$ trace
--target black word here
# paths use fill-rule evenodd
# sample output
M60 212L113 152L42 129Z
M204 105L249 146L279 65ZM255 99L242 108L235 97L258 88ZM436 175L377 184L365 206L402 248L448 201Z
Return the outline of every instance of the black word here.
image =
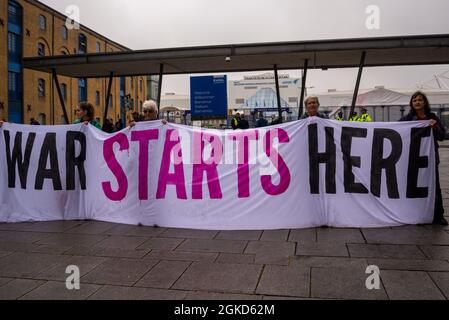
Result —
M35 143L36 133L30 132L26 140L25 149L22 151L22 142L25 138L22 132L16 132L12 148L11 147L11 139L9 130L4 130L4 135L6 151L6 158L8 173L8 188L16 188L16 173L18 173L21 189L27 189L27 181L29 174L30 159ZM86 178L84 164L86 157L86 137L84 133L76 131L68 131L66 134L65 163L66 175L66 190L75 190L75 177L76 169L78 170L79 184L82 190L86 190ZM42 190L45 179L51 179L54 190L62 190L62 186L58 156L58 150L56 142L56 133L52 132L47 132L40 148L39 158L36 172L34 190ZM75 143L77 141L81 147L78 155L75 154ZM46 167L49 159L49 168Z
M376 197L380 197L381 193L382 172L385 171L387 191L389 199L399 199L396 165L401 157L403 150L403 144L401 136L398 132L392 129L374 128L371 150L370 189L361 183L356 181L352 168L361 168L361 157L352 154L352 142L354 138L367 138L367 128L342 127L340 145L343 163L343 184L345 193L366 194L370 192ZM309 185L311 194L320 194L320 179L319 164L325 164L325 189L327 194L336 194L336 147L334 139L334 128L325 126L325 152L318 152L318 135L317 124L310 124L308 128L309 158ZM428 156L420 156L421 139L431 135L431 127L411 128L411 142L408 154L407 188L406 193L406 198L426 198L428 194L428 187L417 187L419 169L428 168ZM384 140L391 142L392 149L389 155L384 157Z

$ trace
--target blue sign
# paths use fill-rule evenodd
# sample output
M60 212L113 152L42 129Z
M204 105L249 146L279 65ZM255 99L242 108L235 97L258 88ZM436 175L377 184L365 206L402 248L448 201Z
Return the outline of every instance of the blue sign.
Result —
M190 92L191 110L192 116L202 116L206 117L211 116L211 117L220 116L227 117L227 75L221 75L219 76L206 76L190 77Z

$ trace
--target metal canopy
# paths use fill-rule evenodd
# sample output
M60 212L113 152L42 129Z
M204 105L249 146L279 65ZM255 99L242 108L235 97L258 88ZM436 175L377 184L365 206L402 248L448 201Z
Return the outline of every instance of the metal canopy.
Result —
M54 69L58 75L73 77L109 77L112 72L115 77L155 74L159 74L162 63L164 67L163 74L178 74L272 70L275 64L279 70L292 69L301 69L307 59L309 68L336 68L359 67L362 52L366 51L365 67L404 65L449 64L449 34L442 35L430 35L374 38L330 40L252 44L245 44L197 47L128 51L110 53L24 58L24 68L50 73ZM230 57L231 61L227 62L225 57Z

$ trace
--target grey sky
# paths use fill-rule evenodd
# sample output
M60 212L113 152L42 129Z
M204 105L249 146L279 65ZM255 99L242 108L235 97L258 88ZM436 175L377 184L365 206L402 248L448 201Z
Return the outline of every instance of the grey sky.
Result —
M80 22L85 25L117 42L134 49L145 49L190 46L246 43L310 40L440 33L449 33L449 20L447 16L449 9L449 0L304 0L153 0L40 0L64 14L68 5L77 5L80 10ZM435 74L448 70L449 66L432 66L381 68L371 68L364 71L361 87L367 88L382 84L391 87L410 87L416 83L430 78ZM322 92L329 88L350 89L354 86L357 69L346 70L310 71L307 85L315 87L309 91ZM171 76L164 79L163 92L188 93L188 76ZM370 5L375 5L379 8L380 20L379 29L370 30L364 25L369 15L365 9ZM230 74L229 79L238 79L242 74ZM300 72L292 71L290 76L298 76Z

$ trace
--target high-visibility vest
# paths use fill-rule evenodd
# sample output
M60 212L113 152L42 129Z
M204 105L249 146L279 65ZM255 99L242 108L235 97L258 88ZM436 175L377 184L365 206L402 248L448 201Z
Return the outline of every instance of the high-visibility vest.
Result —
M363 114L362 114L359 119L359 121L369 122L373 121L372 120L371 116L367 113Z
M340 121L344 121L344 118L342 117L337 116L336 115L335 120Z
M355 116L350 117L349 121L359 121L359 117L357 115L353 115Z

